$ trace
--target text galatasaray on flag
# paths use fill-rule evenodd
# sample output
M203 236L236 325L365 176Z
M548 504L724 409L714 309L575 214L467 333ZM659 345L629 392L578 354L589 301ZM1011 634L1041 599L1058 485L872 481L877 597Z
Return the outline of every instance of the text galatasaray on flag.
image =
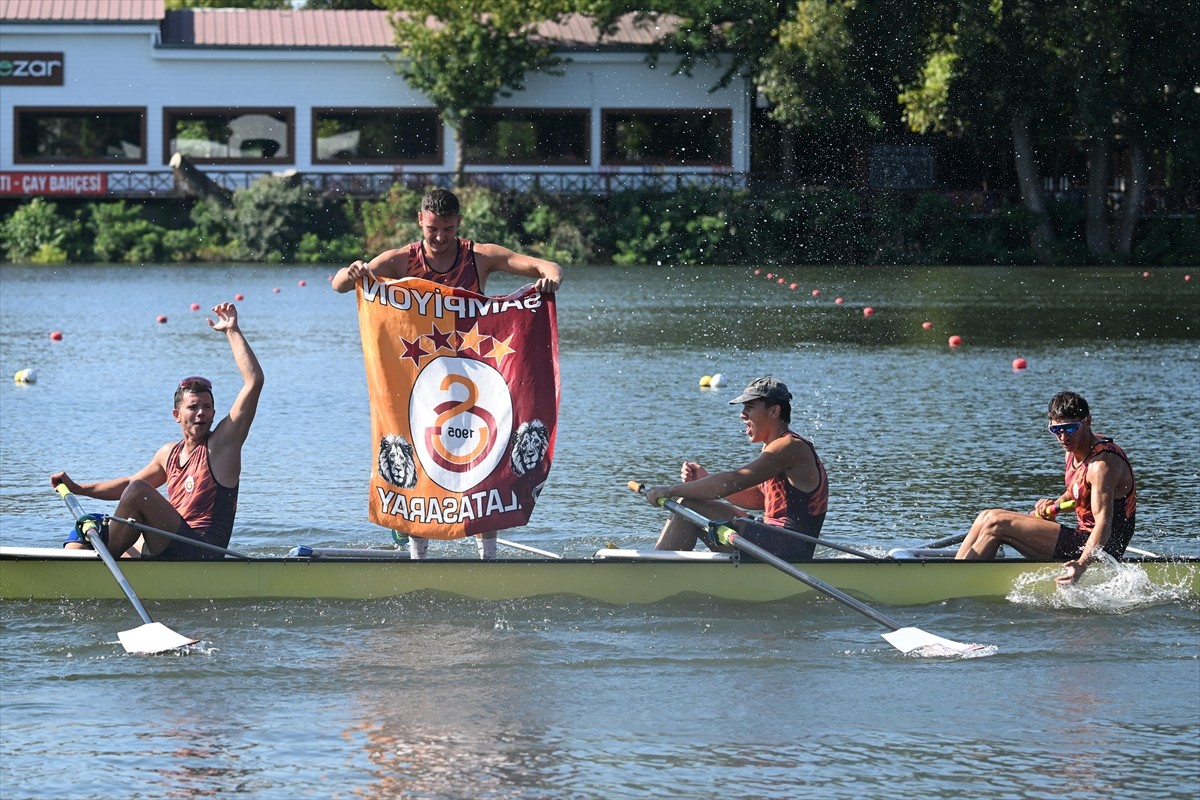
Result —
M555 296L538 293L531 285L505 297L489 297L419 279L379 280L364 276L357 287L359 319L371 411L372 440L376 449L370 483L369 518L373 523L413 535L438 539L450 539L526 525L551 467L560 394Z

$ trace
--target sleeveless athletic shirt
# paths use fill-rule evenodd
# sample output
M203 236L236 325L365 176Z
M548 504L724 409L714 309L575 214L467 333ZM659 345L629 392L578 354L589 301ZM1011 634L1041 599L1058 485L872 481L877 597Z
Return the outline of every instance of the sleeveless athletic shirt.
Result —
M237 504L238 487L230 488L220 485L212 473L209 461L207 443L201 445L192 451L186 463L181 466L178 460L185 442L181 441L172 448L167 460L167 480L168 500L194 532L201 534L210 533L204 539L212 544L223 547L227 546L231 535Z
M826 471L811 442L789 430L786 434L803 442L811 449L819 471L818 486L811 492L804 492L792 485L783 472L760 484L765 498L763 522L783 527L813 536L819 535L826 515L828 503L828 484Z
M440 284L469 290L478 293L482 293L475 257L473 241L456 238L456 255L454 263L447 272L436 271L428 264L421 241L415 242L407 246L407 276L424 279Z
M1076 465L1072 464L1073 457L1070 453L1066 453L1064 476L1065 485L1076 504L1076 513L1079 531L1089 533L1096 527L1091 505L1091 487L1087 480L1087 467L1101 453L1112 453L1120 457L1129 468L1132 481L1133 471L1127 455L1109 438L1099 436L1100 440L1095 444L1083 461ZM1136 483L1126 496L1114 499L1113 504L1109 544L1116 542L1128 542L1134 531L1136 504Z

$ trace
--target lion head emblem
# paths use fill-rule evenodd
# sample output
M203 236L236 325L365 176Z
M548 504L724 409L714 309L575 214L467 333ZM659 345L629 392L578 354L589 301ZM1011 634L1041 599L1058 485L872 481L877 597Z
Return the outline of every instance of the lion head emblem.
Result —
M402 436L395 434L382 436L379 452L379 476L388 483L401 488L411 488L416 485L417 476L412 445Z
M510 457L512 468L515 475L521 476L534 469L538 466L547 453L550 442L549 432L545 424L539 420L533 420L520 424L515 435L515 440Z

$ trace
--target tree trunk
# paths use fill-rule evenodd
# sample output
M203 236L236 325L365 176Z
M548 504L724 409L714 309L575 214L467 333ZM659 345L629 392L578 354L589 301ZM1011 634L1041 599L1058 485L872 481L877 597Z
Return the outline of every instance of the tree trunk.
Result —
M1112 254L1108 233L1108 189L1110 181L1110 144L1107 136L1093 134L1088 143L1088 170L1085 235L1088 253L1108 260Z
M1030 132L1029 116L1027 112L1014 111L1010 119L1011 131L1013 140L1015 164L1018 182L1025 207L1036 216L1037 221L1031 233L1031 244L1039 263L1048 264L1052 262L1051 246L1054 242L1054 235L1050 226L1043 198L1039 172L1034 154Z
M455 149L454 164L454 184L456 188L461 188L465 186L466 182L464 152L464 143L462 133L462 125L451 128L453 141Z
M1133 237L1144 203L1147 174L1147 165L1146 150L1141 143L1133 143L1131 149L1130 177L1126 188L1118 239L1118 251L1121 256L1127 257L1131 255Z

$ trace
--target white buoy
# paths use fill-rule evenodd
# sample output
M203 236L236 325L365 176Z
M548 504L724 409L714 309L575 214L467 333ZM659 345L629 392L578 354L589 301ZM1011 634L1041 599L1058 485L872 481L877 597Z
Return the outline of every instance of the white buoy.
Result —
M715 388L719 388L726 385L726 379L722 373L716 373L711 376L709 385Z
M37 382L37 373L32 369L23 369L16 372L14 376L15 383L20 384L33 384Z

